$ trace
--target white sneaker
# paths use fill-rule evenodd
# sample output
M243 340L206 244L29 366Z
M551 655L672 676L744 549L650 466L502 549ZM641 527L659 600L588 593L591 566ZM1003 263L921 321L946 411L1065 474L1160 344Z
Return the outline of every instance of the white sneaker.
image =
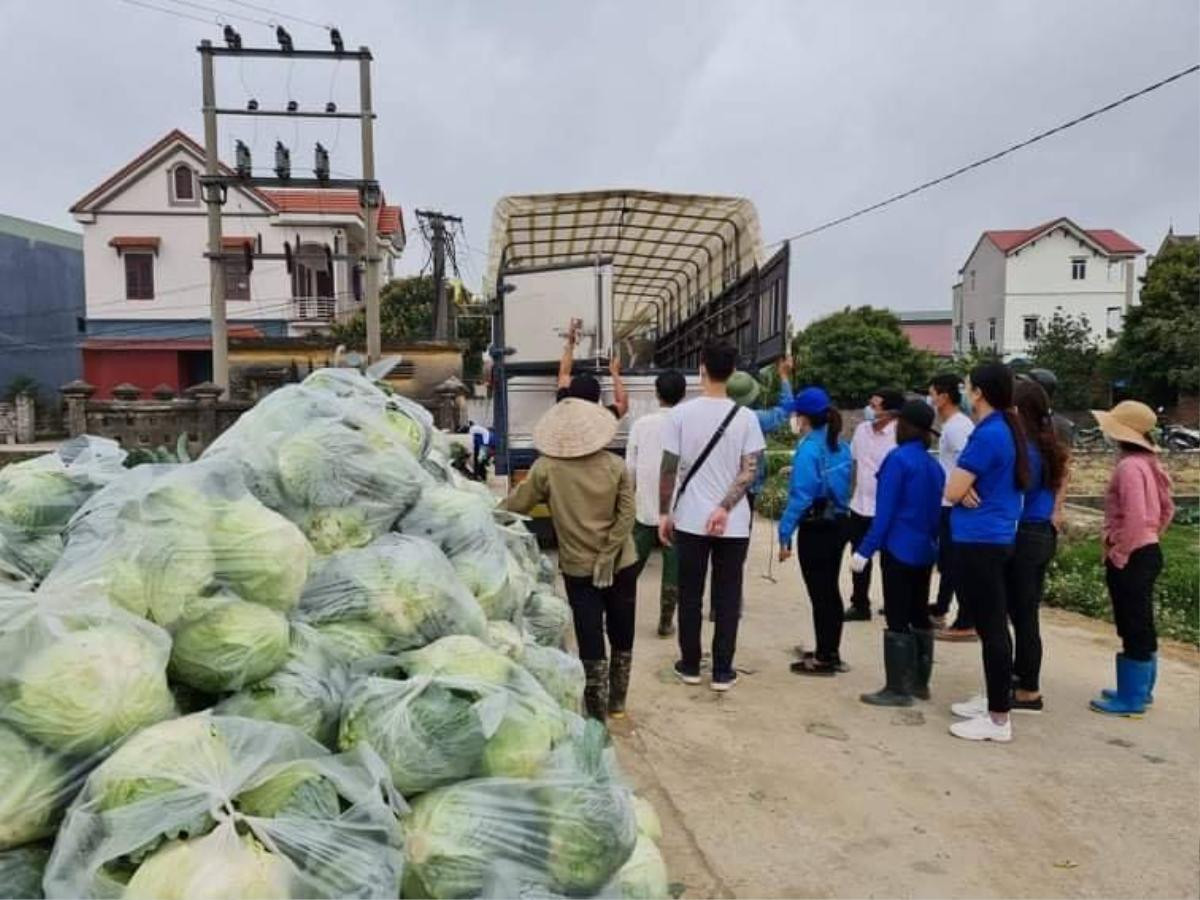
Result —
M996 724L989 714L980 717L968 719L952 724L949 729L951 734L961 739L976 741L991 741L1005 743L1012 741L1012 732L1011 719L1006 720L1003 725Z
M988 714L988 701L986 695L978 694L968 700L951 705L951 711L955 716L966 719L974 719Z

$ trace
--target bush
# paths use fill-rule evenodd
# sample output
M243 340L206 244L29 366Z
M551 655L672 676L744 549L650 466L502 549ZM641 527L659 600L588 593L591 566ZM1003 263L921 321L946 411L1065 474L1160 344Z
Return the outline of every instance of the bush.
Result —
M1155 616L1159 635L1200 645L1200 527L1174 524L1163 538L1164 569L1157 581L1155 592ZM1090 536L1062 542L1049 570L1046 594L1048 604L1112 622L1112 611L1106 584L1099 537Z

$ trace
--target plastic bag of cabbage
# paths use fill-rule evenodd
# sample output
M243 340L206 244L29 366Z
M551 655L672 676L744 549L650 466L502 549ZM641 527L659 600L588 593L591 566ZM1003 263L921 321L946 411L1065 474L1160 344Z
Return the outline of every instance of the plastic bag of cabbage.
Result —
M0 589L0 749L0 851L53 835L62 811L88 771L120 740L140 729L176 714L166 675L171 640L164 631L99 599L82 594L27 593L4 588Z
M386 770L369 748L336 756L290 727L267 722L200 713L151 726L134 736L93 771L66 816L44 875L46 897L219 898L315 898L395 896L403 873L397 826L398 799L390 794Z
M420 462L429 448L431 427L430 415L415 403L385 392L355 370L323 369L310 374L301 384L284 386L268 395L218 438L204 453L202 459L228 459L240 466L251 492L265 504L298 525L319 554L365 545L389 530L397 519L433 481Z
M81 436L64 443L56 452L0 469L0 577L32 585L46 576L62 552L62 533L73 515L91 495L126 471L122 464L127 454L115 442L104 438Z

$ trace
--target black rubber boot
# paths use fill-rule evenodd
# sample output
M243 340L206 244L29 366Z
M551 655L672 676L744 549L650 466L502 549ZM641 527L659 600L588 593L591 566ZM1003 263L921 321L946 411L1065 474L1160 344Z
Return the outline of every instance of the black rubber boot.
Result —
M844 611L844 621L870 621L871 617L871 611L869 605L853 604Z
M584 706L586 715L603 723L606 721L608 706L609 682L609 668L607 659L582 661L585 672Z
M631 672L632 660L632 652L617 652L612 655L609 674L609 681L608 712L613 718L625 718L625 706Z
M663 638L671 636L675 630L674 623L677 604L677 589L670 589L664 588L661 593L660 604L660 618L657 632L658 636Z
M883 636L884 640L884 656L886 679L886 686L878 692L860 695L862 702L872 705L892 707L907 707L913 704L913 689L917 659L917 642L913 634L889 631L885 631Z
M916 668L913 689L913 695L922 700L928 700L932 697L929 686L931 678L934 659L934 632L930 630L922 630L914 629L912 633L916 641Z

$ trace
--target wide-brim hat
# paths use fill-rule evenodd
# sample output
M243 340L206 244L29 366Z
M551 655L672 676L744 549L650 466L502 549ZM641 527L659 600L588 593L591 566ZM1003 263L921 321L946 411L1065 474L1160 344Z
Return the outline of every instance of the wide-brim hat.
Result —
M734 372L726 382L726 393L729 399L733 400L738 406L749 407L755 403L761 392L761 386L751 373L739 370Z
M1127 400L1119 403L1109 411L1093 410L1092 413L1104 434L1115 441L1128 443L1143 447L1158 453L1160 449L1146 436L1157 426L1157 415L1149 406L1137 401Z
M540 418L534 427L533 434L534 444L539 452L547 456L566 459L587 456L604 448L611 442L618 428L617 418L607 409L597 403L569 397L556 404Z

